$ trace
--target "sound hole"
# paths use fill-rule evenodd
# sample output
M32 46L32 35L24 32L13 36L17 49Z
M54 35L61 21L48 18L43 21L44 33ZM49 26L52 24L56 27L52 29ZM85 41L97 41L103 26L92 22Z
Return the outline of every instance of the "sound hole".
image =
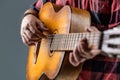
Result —
M54 51L50 51L49 56L50 57L52 57L54 55Z
M49 80L45 74L43 74L39 80Z

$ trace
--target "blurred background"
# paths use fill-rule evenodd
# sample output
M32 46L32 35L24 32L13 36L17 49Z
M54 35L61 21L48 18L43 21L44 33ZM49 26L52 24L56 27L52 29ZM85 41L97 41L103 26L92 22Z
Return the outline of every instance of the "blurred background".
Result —
M23 44L20 36L20 25L21 21L24 11L30 7L33 3L36 0L0 0L0 80L26 80L25 75L26 66L28 51L28 47Z

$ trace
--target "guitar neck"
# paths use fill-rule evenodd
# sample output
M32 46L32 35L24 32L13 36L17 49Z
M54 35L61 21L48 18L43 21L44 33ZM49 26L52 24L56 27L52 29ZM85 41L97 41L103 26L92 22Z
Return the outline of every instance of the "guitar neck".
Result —
M88 38L87 39L90 45L92 44L96 47L94 48L99 48L100 45L101 33L71 33L67 34L59 34L49 35L48 39L49 43L48 41L51 52L52 51L72 51L74 48L76 44L78 44L79 41L84 38Z

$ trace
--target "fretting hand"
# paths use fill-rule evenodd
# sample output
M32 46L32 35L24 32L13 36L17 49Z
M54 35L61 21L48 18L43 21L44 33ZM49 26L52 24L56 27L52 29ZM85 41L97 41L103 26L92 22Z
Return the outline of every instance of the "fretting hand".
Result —
M91 59L97 55L102 51L98 49L96 49L95 50L94 45L89 45L89 44L86 38L83 39L76 45L74 50L72 50L74 51L70 53L69 57L70 63L74 66L78 66L79 64L84 62L85 60L90 59ZM86 31L91 32L100 32L94 27L88 27L86 30Z

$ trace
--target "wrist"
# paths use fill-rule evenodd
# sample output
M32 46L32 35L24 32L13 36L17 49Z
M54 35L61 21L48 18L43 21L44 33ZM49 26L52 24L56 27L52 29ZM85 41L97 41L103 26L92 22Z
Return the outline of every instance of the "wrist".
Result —
M32 9L27 9L29 10L25 11L23 18L24 17L28 15L34 15L32 16L38 17L38 12Z

